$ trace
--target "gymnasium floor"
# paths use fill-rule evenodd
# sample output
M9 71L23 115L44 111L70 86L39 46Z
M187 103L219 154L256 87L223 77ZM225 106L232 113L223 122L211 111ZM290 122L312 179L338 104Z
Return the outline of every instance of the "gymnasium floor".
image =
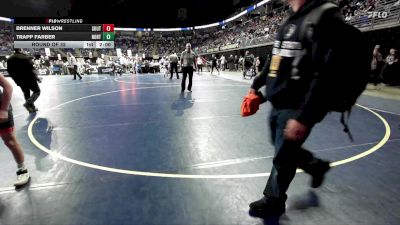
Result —
M330 114L321 124L317 125L305 146L319 156L333 162L334 168L330 171L322 188L312 190L309 186L310 178L304 173L297 174L288 192L287 213L280 218L259 219L248 216L248 204L260 198L271 167L273 149L270 144L266 119L270 110L269 102L255 115L244 119L239 114L242 97L248 92L249 84L203 73L199 75L195 74L193 92L180 95L180 80L170 80L159 74L137 75L126 75L117 78L106 75L86 75L82 81L72 80L72 76L45 76L41 87L42 93L37 102L39 112L35 115L29 115L22 106L24 102L21 90L15 87L12 101L17 135L26 153L26 163L32 177L31 185L19 190L13 188L16 167L11 155L5 146L1 145L0 158L1 170L0 189L0 224L117 224L178 224L182 225L203 224L306 224L313 225L338 224L399 225L400 221L400 107L399 100L364 95L359 100L360 105L353 110L349 126L356 140L353 144L342 130L338 114Z

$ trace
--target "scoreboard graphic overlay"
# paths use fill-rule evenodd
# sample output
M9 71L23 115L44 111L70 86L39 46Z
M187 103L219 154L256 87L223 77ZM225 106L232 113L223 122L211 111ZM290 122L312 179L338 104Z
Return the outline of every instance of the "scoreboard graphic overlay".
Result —
M114 29L114 24L109 24L89 23L89 21L84 19L67 19L31 18L15 18L13 27L14 48L77 48L100 49L110 49L114 48L114 40L115 36Z

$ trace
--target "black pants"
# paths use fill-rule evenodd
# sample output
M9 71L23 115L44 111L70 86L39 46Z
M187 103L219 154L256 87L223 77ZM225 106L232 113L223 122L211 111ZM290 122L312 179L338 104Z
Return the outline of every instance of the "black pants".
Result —
M81 75L78 73L78 69L77 65L74 65L73 73L74 77L74 80L76 80L76 76L77 76L81 79L82 79Z
M275 155L273 161L273 167L264 191L263 193L267 198L271 198L278 201L285 202L287 198L286 192L291 182L295 175L297 167L303 169L306 173L311 174L317 170L316 164L322 161L314 157L312 153L302 148L301 146L309 135L308 133L303 140L297 141L289 141L284 138L284 131L287 121L295 117L298 112L292 109L282 109L284 110L273 109L270 115L269 122L272 142L275 148Z
M183 76L183 77L181 85L181 90L184 91L186 86L186 81L187 75L189 75L189 79L188 90L190 91L192 87L193 70L193 67L184 67L182 68Z
M202 72L202 64L198 64L197 66L198 70L198 72Z
M34 103L40 95L40 89L38 83L35 81L33 81L27 84L24 84L20 86L23 92L26 103L31 104L29 105L34 105ZM33 92L31 96L30 91L32 91Z
M218 72L219 74L219 70L217 66L218 65L213 64L211 68L211 73L213 73L214 67Z
M380 78L381 70L377 69L373 70L371 70L371 83L373 83L376 87L380 82Z
M178 64L176 63L171 63L170 66L170 75L171 73L170 79L174 78L173 77L173 71L175 70L177 77L177 79L179 79L178 68Z

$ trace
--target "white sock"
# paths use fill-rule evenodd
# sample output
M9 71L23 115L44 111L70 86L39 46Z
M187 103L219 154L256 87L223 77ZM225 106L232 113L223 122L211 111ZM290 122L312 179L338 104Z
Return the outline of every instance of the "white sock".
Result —
M17 165L18 172L19 171L21 171L26 169L25 164L23 163L21 163Z

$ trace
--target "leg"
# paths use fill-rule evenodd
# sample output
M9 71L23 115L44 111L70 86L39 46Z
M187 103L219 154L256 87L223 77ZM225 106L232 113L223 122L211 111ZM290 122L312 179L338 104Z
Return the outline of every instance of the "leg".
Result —
M74 66L73 72L74 78L72 79L76 80L77 71L77 67L75 64Z
M177 79L179 79L178 68L178 66L176 64L175 69L177 77Z
M377 86L379 83L379 76L380 74L378 69L374 70L372 72L372 83L375 85L373 86Z
M250 209L249 211L250 215L259 217L267 215L277 215L279 216L285 212L286 191L287 187L279 186L284 182L281 182L284 174L287 176L285 180L286 184L288 179L293 179L295 172L295 168L294 171L287 169L287 174L285 174L279 166L278 162L280 162L280 155L283 155L283 151L279 154L278 150L281 150L278 147L282 145L283 139L283 131L282 127L284 126L280 120L281 111L273 109L270 114L269 121L271 137L271 141L275 147L275 156L273 162L273 166L267 184L263 193L264 197L257 201L253 202L249 205ZM285 189L285 192L280 190ZM279 161L275 159L278 157Z
M174 67L173 64L170 64L170 79L172 79L173 75L173 71Z
M27 101L30 97L30 90L29 86L25 85L24 86L20 86L21 89L24 95L25 100Z
M188 74L189 72L189 82L188 89L191 93L192 86L193 72L193 68L187 68L189 69Z
M2 137L4 143L9 149L12 153L15 160L16 161L18 170L17 171L17 180L14 184L17 188L22 186L26 184L30 181L30 175L24 164L24 154L22 149L16 138L15 134L13 130L6 130L8 131L3 130L1 133L1 139Z
M309 135L307 134L303 140L297 141L289 141L284 138L284 131L287 121L295 116L297 112L294 110L280 110L279 112L275 112L275 120L270 121L271 127L271 132L274 137L275 155L273 161L273 167L265 189L263 194L268 198L272 198L279 201L285 201L287 197L286 192L291 182L295 175L297 168L301 168L307 173L313 175L313 181L312 185L314 188L316 183L322 184L322 179L324 174L328 169L326 163L319 159L314 157L312 153L302 148L301 146ZM318 176L323 176L322 177L315 177ZM310 129L311 132L312 127Z
M40 95L40 89L37 82L35 81L33 82L32 83L29 88L33 91L33 92L32 96L28 99L27 98L27 103L33 107L33 109L37 110L36 109L34 105L34 102L37 100Z
M82 76L79 74L78 69L76 73L80 80L82 79Z
M271 140L275 147L275 155L273 161L273 165L269 179L263 193L264 197L261 199L250 204L250 213L256 216L268 214L281 214L285 212L285 202L287 198L286 192L295 174L298 167L313 175L313 186L315 181L322 183L323 176L327 170L322 166L322 161L316 158L309 152L301 148L308 135L303 140L297 141L290 141L285 139L284 135L284 131L287 121L292 118L297 114L296 110L279 110L273 109L270 115ZM316 172L321 169L324 172Z
M35 101L39 98L40 94L40 89L38 83L35 81L34 83L33 81L30 87L30 90L34 91L33 92L32 96L27 100L28 103L32 105L34 105Z
M1 133L1 137L5 145L6 145L13 155L14 158L17 164L21 164L24 163L24 154L22 149L16 138L14 131L10 132L7 132Z
M187 72L186 68L182 68L183 76L181 84L181 91L183 92L185 90L186 84Z
M31 98L30 92L30 88L29 86L25 84L24 86L21 86L21 89L24 95L24 97L26 101L23 105L28 111L29 113L34 112L34 106L33 108L29 102L30 97Z

